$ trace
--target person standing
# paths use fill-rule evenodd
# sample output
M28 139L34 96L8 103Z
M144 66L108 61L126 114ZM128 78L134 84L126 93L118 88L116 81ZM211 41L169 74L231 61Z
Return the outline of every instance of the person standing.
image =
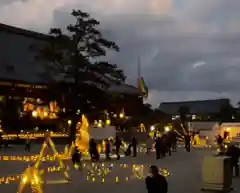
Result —
M146 177L145 181L146 187L148 191L148 193L168 193L168 183L165 177L160 174L158 170L157 166L153 165L151 166L150 167L150 175Z
M25 151L30 152L31 146L30 144L31 140L30 142L30 137L28 136L25 143Z
M120 148L122 144L122 142L118 136L116 136L114 146L115 144L116 150L117 160L121 159L120 158L120 153L119 155L120 151Z
M105 141L105 156L107 160L111 160L110 155L111 149L110 142L107 138Z
M239 177L239 161L240 153L240 149L234 146L235 145L230 145L227 150L226 155L230 157L231 157L231 166L233 170L234 168L235 174L236 175L234 176Z
M189 134L186 134L185 137L185 148L187 152L190 152L190 146L191 138Z
M138 156L137 155L137 140L134 136L132 139L133 156L134 157Z
M98 151L97 148L97 144L94 139L91 139L89 143L89 151L91 158L92 161L99 161L100 156Z

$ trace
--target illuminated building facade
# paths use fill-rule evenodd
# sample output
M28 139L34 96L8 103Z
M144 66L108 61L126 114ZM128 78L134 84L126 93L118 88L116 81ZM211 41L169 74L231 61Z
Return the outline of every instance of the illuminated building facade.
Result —
M34 117L40 119L56 119L59 112L65 111L71 99L66 93L70 90L68 86L69 81L61 77L53 77L56 82L62 82L57 85L50 84L49 80L44 77L44 73L45 69L42 69L44 65L38 65L39 62L34 59L37 54L30 50L32 45L37 46L43 46L50 37L50 36L31 31L26 30L2 24L0 24L0 50L1 54L0 61L0 65L1 69L0 74L0 101L4 101L4 98L9 98L22 101L21 110L21 114L30 113ZM93 88L88 92L87 88L79 88L79 96L85 90L84 96L86 97L98 99L101 103L102 107L110 110L108 111L120 111L120 109L124 108L126 113L133 114L138 112L138 106L142 104L141 94L138 89L130 85L124 84L119 84L107 77L101 77L103 81L107 83L110 87L106 88L101 85L94 85L88 84L92 87L94 86L99 93L104 93L96 96Z

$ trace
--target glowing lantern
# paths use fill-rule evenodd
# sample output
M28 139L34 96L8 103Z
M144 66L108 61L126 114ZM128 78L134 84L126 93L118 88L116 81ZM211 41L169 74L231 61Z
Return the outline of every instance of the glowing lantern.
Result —
M100 122L96 125L99 127L102 127L102 122L98 121Z
M151 131L154 131L155 129L154 125L153 127L152 125L150 128Z
M46 111L44 111L43 114L44 117L47 117L48 116L48 112Z
M37 111L33 111L32 114L32 115L35 119L38 115Z
M110 125L111 123L110 119L107 119L106 122L107 125Z
M167 125L164 129L165 129L165 133L166 132L170 131L170 129Z
M124 118L124 113L120 113L119 117L122 118Z
M71 125L72 124L72 120L68 120L68 125Z

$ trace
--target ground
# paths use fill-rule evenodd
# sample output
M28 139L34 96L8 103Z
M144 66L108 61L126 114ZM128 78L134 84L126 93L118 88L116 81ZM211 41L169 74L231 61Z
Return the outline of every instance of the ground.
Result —
M107 167L112 164L114 165L111 174L105 178L105 182L103 184L100 177L96 177L94 182L86 180L86 176L82 175L80 171L74 170L70 161L65 162L71 167L69 172L72 180L71 183L63 184L45 185L43 188L45 193L67 193L65 192L74 193L80 192L83 193L95 193L98 191L108 193L112 192L117 193L129 192L134 193L142 193L147 192L145 185L144 180L130 179L131 174L132 172L130 167L134 164L144 164L144 174L147 175L148 167L149 165L154 164L162 168L167 168L170 174L167 178L169 185L169 193L199 193L202 186L202 179L201 175L202 163L204 156L213 153L213 150L207 149L194 149L189 153L185 152L181 147L177 153L173 153L172 157L167 157L156 161L154 153L148 155L142 154L144 153L139 154L137 158L125 157L118 161L114 160L104 163ZM16 175L22 173L24 170L31 162L14 161L0 161L0 176ZM17 193L18 182L12 182L9 184L0 184L0 192ZM3 150L0 152L0 156L7 155L26 155L22 147L18 146L7 150ZM60 173L56 173L52 174L48 174L46 178L62 179L63 175ZM30 154L37 154L41 148L35 146L33 150ZM233 187L240 187L237 183L238 179L233 179ZM40 167L46 167L51 165L51 162L46 162ZM128 164L128 168L125 169L119 166L122 164ZM119 179L119 183L114 182L117 176ZM129 176L129 182L125 180L126 176ZM63 147L58 147L59 150L63 151Z

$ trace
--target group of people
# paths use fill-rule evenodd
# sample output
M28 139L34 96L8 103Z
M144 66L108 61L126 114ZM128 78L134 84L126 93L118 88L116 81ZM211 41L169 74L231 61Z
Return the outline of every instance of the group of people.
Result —
M164 134L160 137L156 137L155 140L155 145L156 159L160 159L160 157L165 157L168 152L169 157L170 156L171 156L172 151L175 152L177 151L177 137L175 133L171 132L167 133L169 134ZM150 151L151 143L151 138L149 135L147 143L147 153L151 152Z

